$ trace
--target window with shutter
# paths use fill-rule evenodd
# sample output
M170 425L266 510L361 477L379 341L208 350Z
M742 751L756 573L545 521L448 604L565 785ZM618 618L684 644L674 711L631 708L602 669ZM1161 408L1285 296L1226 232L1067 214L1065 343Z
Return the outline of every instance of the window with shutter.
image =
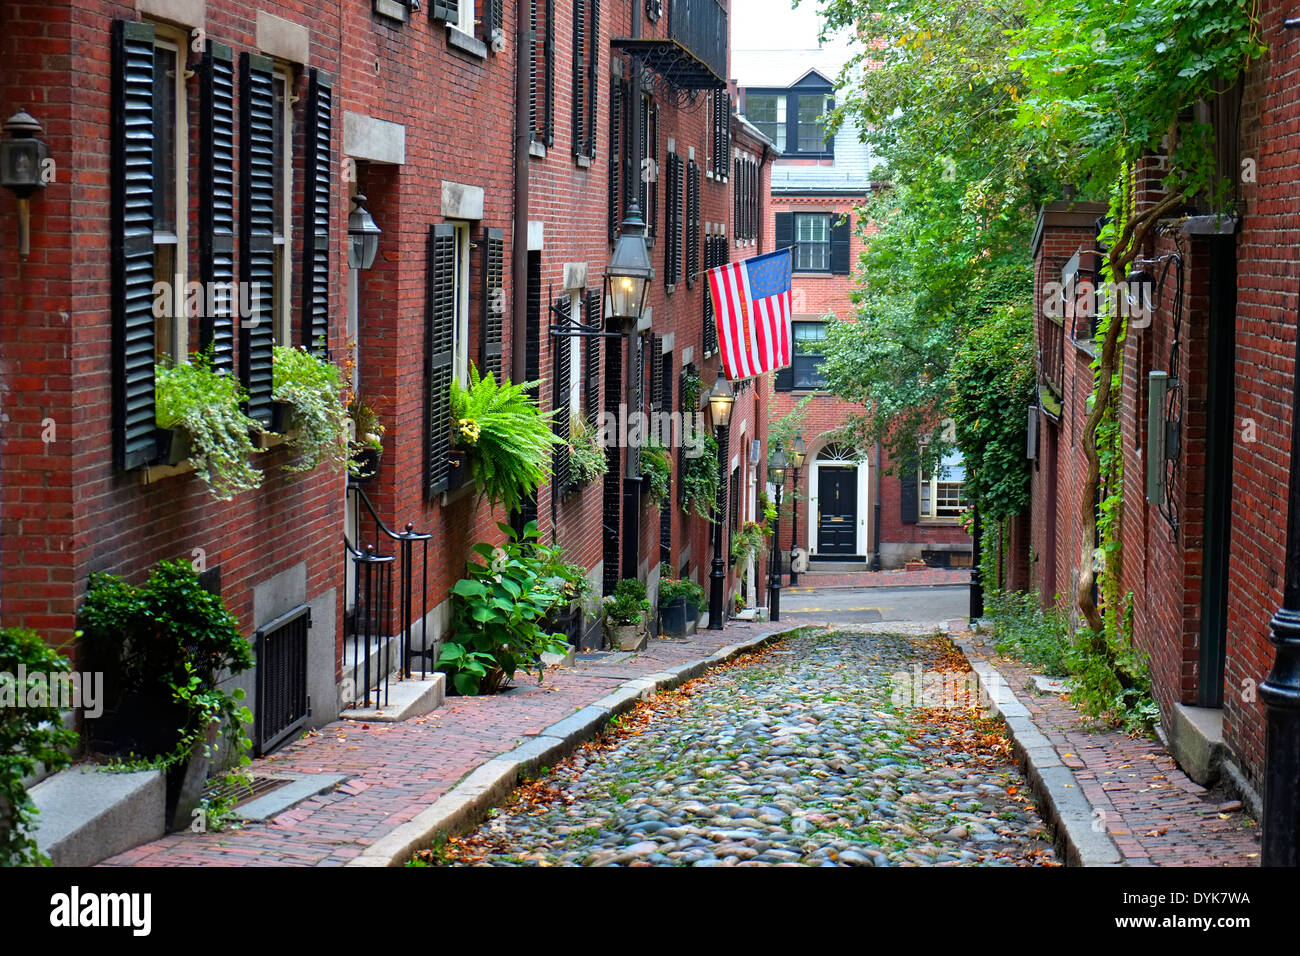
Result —
M587 0L589 6L588 17L589 23L587 97L588 116L586 126L588 136L587 155L594 159L597 153L597 136L596 132L598 103L599 54L601 49L599 25L600 15L600 0Z
M199 222L201 282L210 291L200 324L200 346L210 351L213 368L234 373L235 280L234 239L234 146L235 138L234 87L235 83L233 50L224 44L209 42L201 71L200 108L201 137Z
M545 15L545 68L544 87L545 91L544 112L545 133L542 140L548 148L554 144L555 35L555 15L554 0L548 0Z
M774 226L775 246L778 250L793 246L795 242L794 229L794 214L789 212L776 212L774 216Z
M621 80L612 77L610 85L610 146L608 194L608 238L611 243L617 238L621 225L623 213L623 165L625 155L623 139L623 90Z
M682 176L682 164L679 156L675 153L668 153L666 159L665 176L666 210L664 251L665 257L664 282L668 286L672 286L681 281L681 266L682 252L681 248Z
M483 17L481 23L482 39L490 52L496 54L504 51L506 47L504 33L504 0L483 0Z
M553 433L564 442L555 446L553 452L553 493L561 498L568 490L571 483L569 447L567 443L570 436L571 410L570 394L571 366L571 346L574 339L553 336L551 340L554 368L551 384L553 417L552 421ZM555 304L552 314L557 323L564 324L571 315L572 301L567 296Z
M450 389L454 374L455 323L457 319L456 270L457 233L453 224L434 224L430 230L427 258L426 322L427 388L426 400L427 420L426 494L431 497L448 489L448 459L451 448Z
M330 251L331 143L333 107L331 79L314 68L311 72L305 127L306 153L304 159L305 180L304 201L303 278L301 326L302 344L323 357L328 355L329 337L331 255Z
M504 231L498 228L485 229L483 248L483 322L480 337L481 348L480 355L481 375L492 373L498 383L503 377L503 329L505 310L504 285Z
M572 109L573 149L575 157L588 157L589 140L587 126L587 95L588 67L587 20L588 14L586 0L573 0L573 41Z
M241 59L241 282L248 292L251 314L242 318L240 342L240 377L248 393L247 414L263 424L270 425L272 412L272 366L275 337L274 293L276 286L275 228L276 224L275 73L271 59L245 52Z
M685 198L685 280L689 289L695 285L699 268L700 220L699 201L700 177L698 164L693 160L688 160L687 167Z
M919 465L915 459L909 459L900 470L900 522L907 524L917 524L919 515Z
M620 468L620 450L617 443L612 443L606 448L607 472L603 480L602 505L602 528L603 594L612 593L620 577L620 529L622 476ZM606 344L605 411L617 417L622 400L623 338L609 338L604 340Z
M154 196L154 30L151 24L115 20L113 27L113 99L111 240L113 340L114 448L117 467L132 468L152 462L158 453L155 438Z
M184 69L188 38L184 31L154 24L153 95L153 231L155 288L161 308L156 310L154 341L156 355L160 361L175 363L187 361L190 305L186 298L189 275L189 223L188 156L189 134L187 115L188 93Z
M599 428L601 421L600 384L600 336L589 336L584 339L585 345L584 367L585 377L584 396L583 400L589 426L595 431ZM602 293L596 289L589 289L583 301L583 323L592 326L601 322L601 311Z
M703 325L703 353L706 358L712 355L718 348L716 325L714 319L714 307L711 286L706 275L705 279ZM704 267L705 273L720 264L717 254L717 237L709 233L709 227L706 223L706 232L704 240Z
M548 147L554 144L554 70L555 62L554 5L548 0L530 0L529 13L529 106L531 141Z

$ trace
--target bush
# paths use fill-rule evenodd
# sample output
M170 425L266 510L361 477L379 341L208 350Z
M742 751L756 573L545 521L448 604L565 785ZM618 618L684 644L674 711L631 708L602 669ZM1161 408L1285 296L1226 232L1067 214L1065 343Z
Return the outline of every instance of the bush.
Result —
M685 597L688 603L701 607L705 602L705 592L703 587L688 579L660 577L658 597L660 607L664 607L670 604L679 597Z
M42 764L52 772L70 763L68 751L77 743L77 734L63 727L57 699L48 694L32 699L41 684L48 689L57 685L50 677L70 672L68 662L31 630L4 627L0 632L0 866L48 864L49 860L40 853L30 832L37 812L23 784L23 779L37 771ZM26 673L26 688L16 686L20 669Z
M473 551L486 563L467 562L467 576L456 583L452 593L452 633L443 645L437 667L448 675L456 692L467 695L496 693L522 667L527 670L535 667L540 681L543 675L542 653L563 653L567 646L565 635L545 632L542 619L562 600L560 590L544 578L550 557L540 553L534 544L540 536L535 522L530 522L519 536L508 524L497 524L508 539L500 548L485 542L474 545Z
M111 574L93 573L81 617L88 654L105 676L105 696L117 719L101 720L116 736L102 742L116 748L119 756L147 758L151 766L168 768L185 761L212 721L219 721L223 732L229 734L242 765L250 762L246 752L251 746L242 729L253 717L241 703L245 695L240 687L228 694L217 686L226 674L237 674L254 665L253 651L221 597L203 588L189 562L177 560L159 563L142 587L134 587Z
M1070 650L1069 625L1064 613L1054 608L1044 613L1036 593L1006 592L991 590L985 592L985 615L994 623L997 653L1014 657L1041 668L1047 676L1061 677L1069 674L1068 658Z
M275 346L273 350L273 399L291 405L293 410L290 426L297 433L289 440L302 461L284 464L285 471L308 472L323 463L340 470L350 462L348 427L349 415L342 397L339 368L301 347Z
M173 367L157 366L155 371L156 425L162 429L184 428L191 438L190 460L198 477L207 483L214 498L225 501L244 491L258 489L263 475L249 460L257 453L250 434L263 431L262 426L243 412L242 407L248 396L234 376L213 370L207 355L195 355L191 362Z
M606 623L612 626L625 626L642 624L645 620L644 614L650 610L650 604L646 597L646 584L634 579L623 579L618 582L613 593L604 599L604 613Z

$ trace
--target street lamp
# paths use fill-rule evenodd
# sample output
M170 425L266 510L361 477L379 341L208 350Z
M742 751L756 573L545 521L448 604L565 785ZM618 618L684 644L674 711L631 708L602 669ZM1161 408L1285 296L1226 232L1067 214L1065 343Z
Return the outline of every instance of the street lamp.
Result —
M3 129L10 137L0 142L0 185L11 190L18 199L19 218L18 247L20 258L26 260L30 253L30 218L28 200L34 192L45 187L51 175L50 154L48 145L38 137L42 130L38 121L28 113L20 110L5 123Z
M364 205L367 197L359 193L353 198L354 206L349 216L348 225L349 246L348 251L349 266L354 270L368 270L373 266L377 253L381 231Z
M635 327L644 311L644 304L649 281L655 276L645 235L646 227L635 197L630 204L605 272L605 291L611 314L622 327Z
M718 439L719 501L723 496L726 485L727 431L735 402L735 395L728 380L720 373L707 397L713 425ZM710 580L709 630L722 630L724 613L725 565L723 558L723 509L715 504L713 557Z
M773 545L771 559L771 572L769 584L769 621L779 622L781 578L781 552L779 546L779 517L782 494L787 470L789 464L779 442L769 462L768 471L769 480L775 485L775 498L777 517L773 523Z
M789 585L794 586L798 584L798 575L794 565L793 551L797 548L798 536L798 495L799 473L806 459L806 446L799 428L793 441L791 451L791 465L793 470L792 539L792 548L790 578Z

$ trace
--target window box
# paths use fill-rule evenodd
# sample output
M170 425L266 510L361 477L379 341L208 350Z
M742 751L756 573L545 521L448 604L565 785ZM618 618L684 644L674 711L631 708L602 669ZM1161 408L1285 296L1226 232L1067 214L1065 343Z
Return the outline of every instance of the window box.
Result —
M448 454L448 492L453 491L469 483L472 475L472 469L467 452L463 449L451 449Z
M285 435L290 429L293 417L293 404L288 402L275 400L272 404L272 411L270 427L270 431L279 435Z
M188 429L181 427L167 429L157 429L156 433L158 450L158 461L171 466L176 466L189 459L191 448L191 437Z
M380 452L372 448L363 448L352 456L355 467L349 478L351 484L364 484L373 481L378 475L380 456Z

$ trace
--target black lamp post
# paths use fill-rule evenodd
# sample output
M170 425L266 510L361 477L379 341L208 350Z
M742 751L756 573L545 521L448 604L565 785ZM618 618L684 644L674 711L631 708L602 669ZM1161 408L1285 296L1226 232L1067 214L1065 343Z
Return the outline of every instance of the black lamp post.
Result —
M771 574L769 584L769 620L773 622L779 621L781 580L781 550L779 546L779 515L782 495L788 462L786 457L779 443L769 462L768 470L769 480L775 485L775 498L778 518L774 521L773 534L774 544L771 557Z
M982 555L981 550L982 529L979 512L975 508L971 535L973 543L972 554L972 566L969 593L969 616L972 621L983 616L984 612L983 590L981 568Z
M726 434L735 401L735 396L729 381L720 373L707 397L712 422L718 437L719 501L721 501L726 486L725 479ZM717 506L713 517L714 527L713 557L710 579L709 630L720 630L724 628L724 596L726 571L723 556L723 507Z
M793 488L792 521L792 549L790 577L789 583L792 587L798 584L798 573L794 567L793 552L798 546L798 495L799 473L806 459L806 446L799 428L792 443L790 462L792 469Z

